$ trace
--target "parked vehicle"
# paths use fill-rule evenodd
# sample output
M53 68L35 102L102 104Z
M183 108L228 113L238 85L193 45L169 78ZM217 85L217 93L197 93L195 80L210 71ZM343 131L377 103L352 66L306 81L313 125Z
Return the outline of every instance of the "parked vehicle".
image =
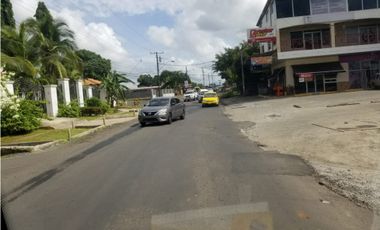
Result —
M149 103L140 110L138 117L141 126L144 126L149 123L166 123L171 124L173 119L185 119L185 104L175 97L158 97L149 101Z
M218 106L219 104L219 98L217 94L218 93L212 92L209 92L205 93L203 98L202 101L202 107L208 106L210 105L214 105Z
M198 95L198 99L197 97L199 103L201 103L203 98L204 94L210 90L206 89L201 89Z
M196 91L192 90L187 90L185 94L184 95L184 101L193 101L197 99L198 93Z

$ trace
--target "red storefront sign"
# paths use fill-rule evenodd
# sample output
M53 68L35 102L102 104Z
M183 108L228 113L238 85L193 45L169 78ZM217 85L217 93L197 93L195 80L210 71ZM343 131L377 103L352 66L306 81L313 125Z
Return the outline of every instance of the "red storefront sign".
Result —
M311 73L298 73L299 77L302 78L313 78L313 74Z
M269 42L276 43L276 36L275 36L273 28L257 28L255 29L250 29L248 35L248 41L253 43L262 42Z

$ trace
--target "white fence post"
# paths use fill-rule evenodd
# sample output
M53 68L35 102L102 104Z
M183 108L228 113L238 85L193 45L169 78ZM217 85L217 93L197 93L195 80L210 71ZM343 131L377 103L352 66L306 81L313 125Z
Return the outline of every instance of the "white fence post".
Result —
M14 81L7 81L5 85L5 86L7 90L9 95L14 95Z
M93 90L92 86L87 86L86 89L87 97L88 99L93 97Z
M80 107L84 107L84 103L83 90L83 81L80 79L76 81L76 86L77 96L78 102Z
M64 102L66 105L70 104L71 100L70 95L69 80L68 78L58 79L59 84L62 88Z
M57 116L58 112L58 104L57 89L57 85L44 85L45 98L47 102L46 106L47 108L47 115L54 118Z

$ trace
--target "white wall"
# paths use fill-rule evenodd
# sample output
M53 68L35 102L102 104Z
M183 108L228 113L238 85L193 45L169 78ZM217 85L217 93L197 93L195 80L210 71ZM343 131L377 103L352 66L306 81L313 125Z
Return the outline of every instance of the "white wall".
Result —
M285 51L287 52L278 52L278 60L291 59L299 58L316 57L334 55L348 54L366 52L370 52L378 50L380 50L380 44L378 43L379 44L358 45L352 46L336 47L319 49L307 50Z

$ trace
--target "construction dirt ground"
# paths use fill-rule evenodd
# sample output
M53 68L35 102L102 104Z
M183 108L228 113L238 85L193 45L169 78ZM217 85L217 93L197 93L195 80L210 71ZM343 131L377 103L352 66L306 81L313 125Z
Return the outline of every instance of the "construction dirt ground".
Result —
M252 98L237 98L225 99L225 112L233 121L241 122L241 131L250 139L266 150L274 150L281 153L299 155L315 169L320 183L325 185L337 192L357 202L368 206L374 209L380 210L380 90L373 90L306 96L287 97L278 99Z

